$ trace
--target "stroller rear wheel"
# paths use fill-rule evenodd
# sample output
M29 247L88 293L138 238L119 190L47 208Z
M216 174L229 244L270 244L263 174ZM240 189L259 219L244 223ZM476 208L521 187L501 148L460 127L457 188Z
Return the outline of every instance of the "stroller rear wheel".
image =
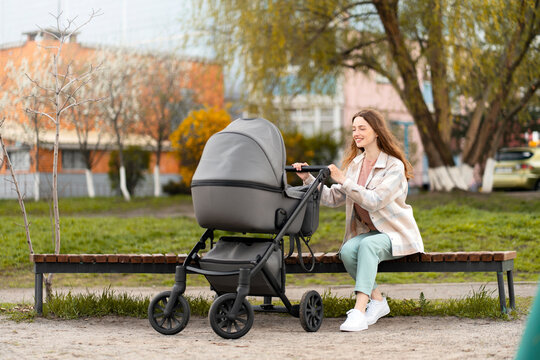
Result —
M178 333L184 329L188 322L190 317L190 308L186 299L182 296L178 296L173 308L172 314L166 316L164 312L170 297L172 291L164 291L153 298L149 305L148 312L148 316L150 323L155 330L164 335L173 335Z
M254 314L253 309L247 299L244 299L236 317L232 320L229 316L237 295L233 293L228 293L218 297L213 303L209 311L209 321L212 328L216 334L226 339L237 339L247 334L252 326L254 319Z
M322 298L316 290L312 290L307 292L303 295L300 303L299 314L301 324L305 331L310 332L316 332L320 327L322 323L324 315Z

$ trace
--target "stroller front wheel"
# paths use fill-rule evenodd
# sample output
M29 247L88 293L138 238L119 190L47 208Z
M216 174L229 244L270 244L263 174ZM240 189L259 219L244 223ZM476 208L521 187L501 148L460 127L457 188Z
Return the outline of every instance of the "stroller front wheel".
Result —
M230 318L230 313L236 299L237 295L233 293L228 293L218 297L213 303L209 311L209 321L212 328L216 334L226 339L237 339L247 334L252 326L254 319L254 312L252 307L248 301L244 299L240 308L235 318Z
M173 335L178 333L184 329L188 322L190 317L190 306L186 299L182 296L178 296L173 308L172 313L167 317L164 312L171 295L171 291L164 291L153 298L149 305L148 312L148 316L151 326L160 333L166 335Z
M300 303L299 314L301 324L304 330L308 332L316 332L320 327L322 323L324 315L323 303L320 295L316 290L312 290L307 292L303 295Z

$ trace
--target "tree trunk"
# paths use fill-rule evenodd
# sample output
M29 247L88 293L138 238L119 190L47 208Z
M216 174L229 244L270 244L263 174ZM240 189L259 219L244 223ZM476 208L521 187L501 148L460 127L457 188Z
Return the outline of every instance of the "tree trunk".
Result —
M159 165L156 164L154 167L154 173L153 171L154 177L154 196L156 197L160 197L162 193L161 190L160 172L160 168Z
M447 147L450 145L452 126L452 121L449 92L447 83L446 56L444 44L443 27L443 20L442 9L444 5L439 1L435 1L434 8L430 13L428 23L428 33L427 60L429 64L431 85L433 96L433 102L436 121L441 134L441 137Z
M159 198L162 194L162 190L160 176L160 171L161 149L161 141L158 140L158 144L156 154L156 163L154 167L154 196Z
M36 141L35 162L34 183L34 201L37 201L36 202L40 200L40 179L39 158L39 149L40 151L39 142L39 132L37 123L35 124L34 124L36 132Z
M123 196L126 201L130 201L131 197L127 187L126 176L126 172L124 164L123 155L123 147L122 142L120 136L120 132L117 126L117 123L115 123L115 129L117 138L118 154L119 166L120 188L121 192Z
M119 171L120 175L120 189L122 193L124 198L126 201L130 201L131 199L129 192L127 188L126 177L126 171L124 165L120 165Z
M95 189L94 185L92 172L91 169L86 168L85 171L86 180L88 196L91 198L95 198Z
M53 166L53 182L52 187L53 203L53 207L55 242L55 254L59 254L60 252L61 239L60 238L60 219L59 215L58 192L58 164L59 142L59 135L60 127L57 118L56 128L55 141L54 145Z
M34 178L34 201L38 202L40 199L40 173L38 172L34 172L33 176Z
M482 190L480 190L484 193L488 193L492 192L493 182L493 176L495 165L495 160L491 157L487 159L482 180Z
M52 295L52 289L53 273L49 273L44 279L45 287L45 296L47 301L51 299Z
M398 7L398 1L390 1L376 0L373 1L385 30L392 54L403 82L403 89L398 92L417 125L425 152L428 158L429 166L428 174L430 179L431 190L440 190L449 191L456 187L465 190L467 187L463 178L461 169L456 167L449 147L441 135L438 125L434 120L423 98L418 78L417 70L408 50L403 35L400 30L397 11ZM445 108L444 98L438 100L439 112L444 115L450 110ZM446 90L437 82L436 86L437 90L434 96ZM433 57L439 61L442 54L436 52ZM437 78L443 75L442 70L435 74ZM445 64L439 64L441 68Z

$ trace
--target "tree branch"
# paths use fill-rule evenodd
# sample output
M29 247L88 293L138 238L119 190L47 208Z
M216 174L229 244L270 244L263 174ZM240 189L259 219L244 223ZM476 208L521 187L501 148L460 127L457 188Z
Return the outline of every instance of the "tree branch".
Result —
M525 93L522 97L519 102L515 107L511 109L509 113L507 115L503 110L504 120L505 122L508 121L516 115L526 106L530 99L531 99L538 89L540 85L540 79L537 79L534 83L530 85Z
M23 216L26 238L29 249L31 255L34 254L32 243L30 235L30 223L28 222L27 213L25 208L23 195L21 194L11 161L7 152L5 144L3 140L2 133L2 127L4 123L4 118L0 122L0 147L5 157L13 182L18 199L20 208Z

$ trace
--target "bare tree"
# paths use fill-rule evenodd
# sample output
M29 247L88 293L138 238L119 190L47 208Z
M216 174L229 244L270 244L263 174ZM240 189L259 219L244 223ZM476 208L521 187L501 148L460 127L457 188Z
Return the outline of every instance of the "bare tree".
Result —
M105 150L102 140L107 134L104 127L103 121L99 115L97 100L96 102L87 102L71 108L71 116L67 117L67 121L73 125L75 129L79 146L79 151L84 160L85 166L85 173L88 197L95 198L95 189L93 179L92 169L104 154L98 150ZM83 87L78 91L81 98L91 98L101 100L106 98L100 98L96 87L89 86ZM99 76L99 72L93 82Z
M30 108L39 111L43 111L46 105L41 96L42 90L36 86L25 74L31 73L34 80L43 86L50 87L53 85L49 75L52 71L52 63L48 62L42 53L36 51L32 56L32 60L30 63L26 57L17 65L12 61L8 61L5 68L10 84L6 89L6 93L10 100L11 105L16 112L18 107L24 109ZM33 158L34 174L34 200L39 202L40 196L40 171L39 156L41 144L41 135L44 130L44 124L42 120L42 115L36 112L27 112L27 123L21 123L25 133L29 134L33 140L35 147Z
M52 71L49 75L54 79L52 87L40 83L27 74L28 79L33 83L35 87L41 90L39 97L43 99L50 107L49 111L38 109L27 108L26 112L40 115L51 121L55 129L55 137L53 155L52 190L54 226L55 242L55 254L59 254L61 245L60 230L60 220L58 202L58 161L60 130L63 114L72 108L88 102L96 101L96 99L80 99L78 92L91 81L95 68L91 65L83 74L74 74L71 61L62 69L62 50L67 40L95 17L101 14L93 10L88 19L77 27L75 19L67 19L65 24L61 23L62 13L53 16L56 21L56 28L41 31L57 41L42 47L51 52L52 66ZM47 296L50 296L52 287L52 274L49 274L45 282Z
M160 164L164 143L168 139L174 128L185 115L183 109L186 103L193 105L190 96L184 90L186 83L186 78L187 74L180 59L173 54L166 54L158 56L150 56L146 57L144 75L146 77L145 84L145 89L149 92L141 98L143 116L145 125L144 132L152 138L156 162L154 168L154 196L161 196Z
M101 55L103 60L107 65L103 70L102 76L98 78L95 85L102 96L108 99L100 103L101 114L105 122L114 135L117 148L120 167L120 189L125 200L130 202L131 196L127 188L126 179L126 174L123 155L125 141L127 136L135 130L135 126L140 118L140 98L142 89L140 72L142 65L142 57L138 54L124 50L118 50L114 51L109 49L103 51Z
M4 122L5 118L1 118L0 121L0 168L3 166L4 162L6 163L11 175L12 180L11 181L17 194L18 201L20 206L24 221L24 225L26 238L29 249L30 254L34 253L30 235L30 226L27 215L24 203L24 199L23 195L20 190L17 179L15 175L13 167L2 136L2 129Z

